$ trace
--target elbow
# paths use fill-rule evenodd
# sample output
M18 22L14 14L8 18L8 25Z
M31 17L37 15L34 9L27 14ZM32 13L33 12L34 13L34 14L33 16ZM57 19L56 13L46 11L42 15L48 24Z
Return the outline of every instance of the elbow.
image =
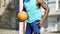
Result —
M49 13L50 9L49 7L45 10Z
M48 11L50 11L50 8L48 8Z

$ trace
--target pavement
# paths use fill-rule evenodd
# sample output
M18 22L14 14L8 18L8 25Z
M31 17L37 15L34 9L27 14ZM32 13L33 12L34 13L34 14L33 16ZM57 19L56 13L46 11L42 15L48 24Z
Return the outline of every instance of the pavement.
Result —
M0 29L0 34L19 34L19 31L18 30L14 30L4 29ZM60 33L56 33L48 32L43 32L40 34L60 34Z
M20 33L16 30L13 30L5 29L0 29L0 34L18 34Z
M40 34L60 34L60 33L56 33L48 32L43 32Z

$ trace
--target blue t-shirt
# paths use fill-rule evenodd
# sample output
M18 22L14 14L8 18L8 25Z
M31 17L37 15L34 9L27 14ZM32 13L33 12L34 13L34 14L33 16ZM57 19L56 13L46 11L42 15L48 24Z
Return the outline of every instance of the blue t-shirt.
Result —
M41 8L39 8L36 4L36 0L25 0L24 2L24 6L28 14L28 19L25 21L28 23L32 23L36 20L41 20L42 19Z

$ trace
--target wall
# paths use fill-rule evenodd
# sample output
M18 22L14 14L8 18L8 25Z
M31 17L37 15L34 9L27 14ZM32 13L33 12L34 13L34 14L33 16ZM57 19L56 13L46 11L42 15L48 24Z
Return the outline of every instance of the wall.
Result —
M5 5L3 8L4 3L3 6L2 4L0 10L1 14L0 12L1 17L0 26L0 28L4 28L7 29L5 28L10 29L16 29L16 1L14 0L9 0L5 1L9 3L5 4ZM3 2L4 2L4 1L3 0ZM14 4L14 2L15 2L15 3Z

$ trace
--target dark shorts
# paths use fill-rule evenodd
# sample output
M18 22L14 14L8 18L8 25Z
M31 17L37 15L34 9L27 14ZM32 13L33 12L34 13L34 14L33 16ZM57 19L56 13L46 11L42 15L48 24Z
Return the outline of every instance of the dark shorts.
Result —
M40 26L39 28L38 24L40 20L36 20L32 23L27 23L25 34L30 34L35 33L33 34L39 33L40 34Z

